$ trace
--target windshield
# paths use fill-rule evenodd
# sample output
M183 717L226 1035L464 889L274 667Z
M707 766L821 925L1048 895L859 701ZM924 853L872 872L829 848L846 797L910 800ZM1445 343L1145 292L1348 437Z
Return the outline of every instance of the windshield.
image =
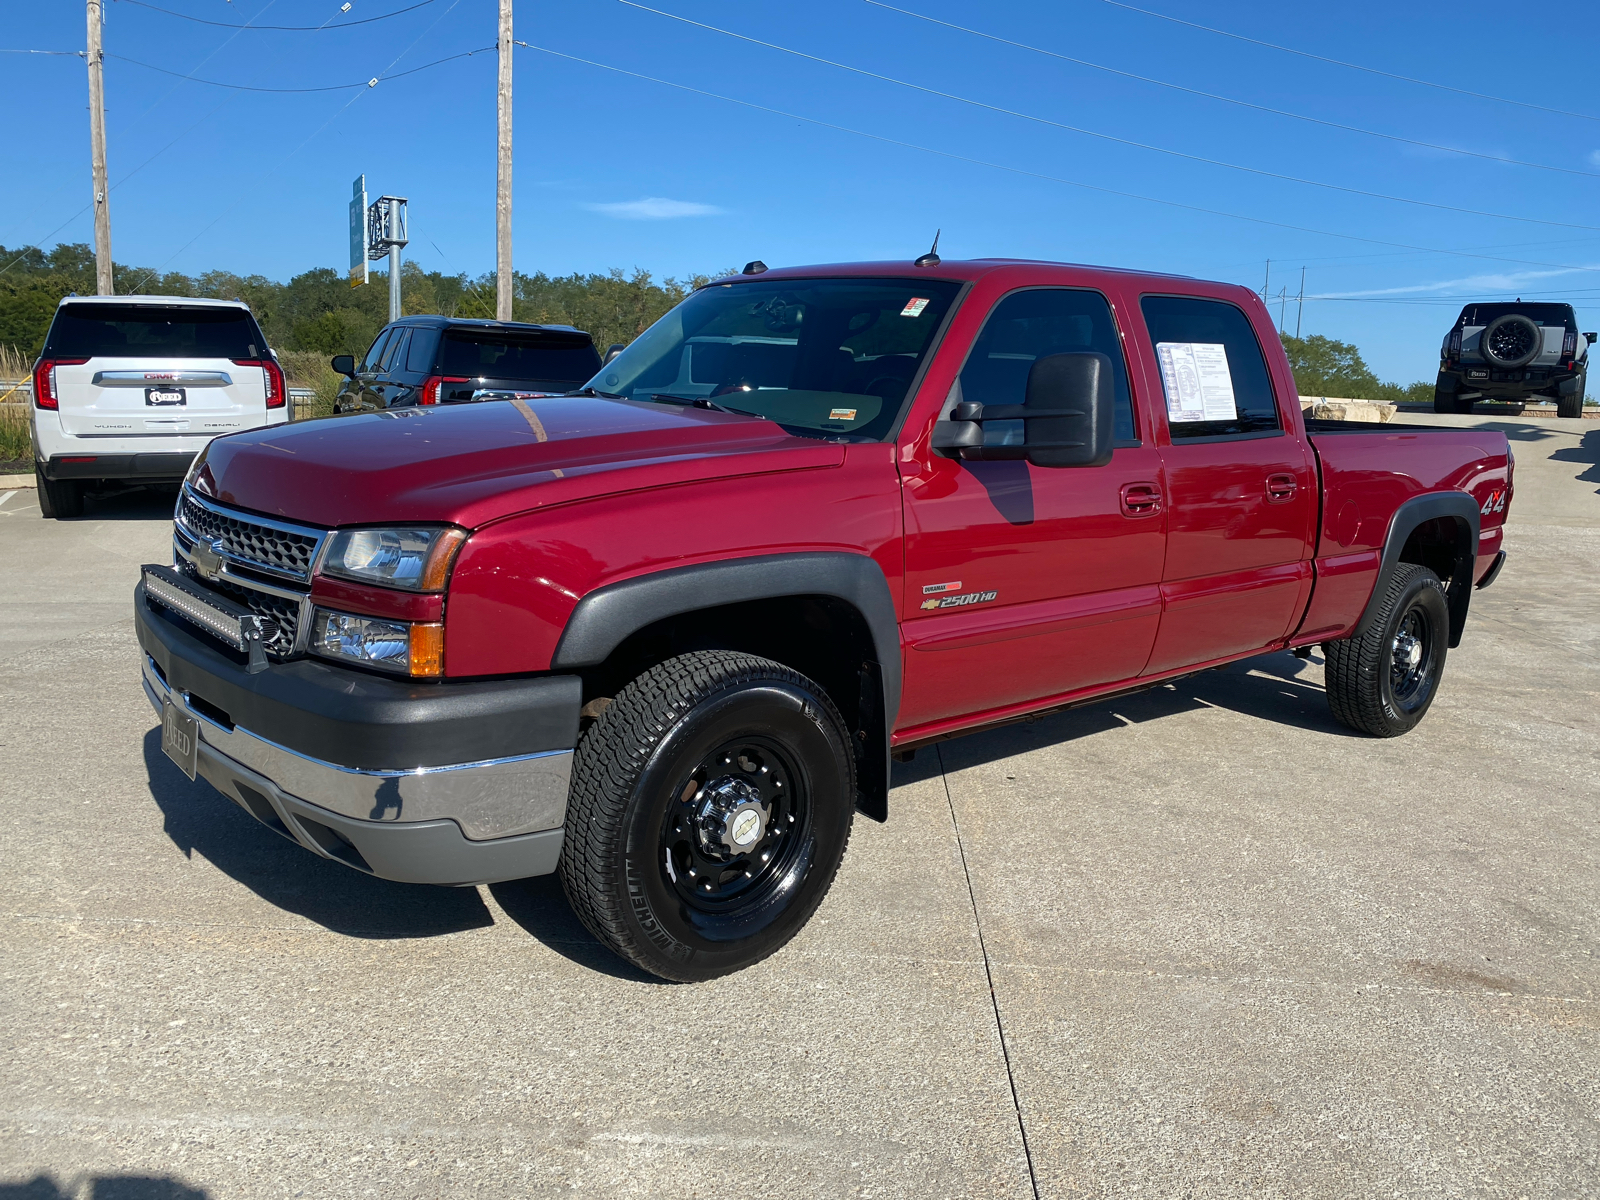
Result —
M225 306L190 306L93 304L69 304L59 309L49 331L45 355L61 357L138 357L241 359L259 358L267 353L266 344L247 309Z
M1575 329L1576 325L1572 307L1566 304L1544 303L1519 303L1479 303L1465 306L1459 323L1464 327L1485 326L1502 315L1514 313L1527 316L1540 326L1562 326Z
M908 390L960 286L955 282L924 279L836 278L721 284L698 290L654 324L589 382L594 390L635 400L725 407L769 418L795 434L875 441L886 436L897 419Z
M443 375L546 384L564 390L576 387L598 369L601 359L588 335L553 332L512 333L468 328L447 330L440 358L440 370Z

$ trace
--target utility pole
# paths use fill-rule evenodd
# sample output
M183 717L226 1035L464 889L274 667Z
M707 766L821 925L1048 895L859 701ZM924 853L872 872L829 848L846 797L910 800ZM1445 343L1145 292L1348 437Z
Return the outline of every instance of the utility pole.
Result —
M1280 318L1279 327L1280 337L1284 332L1286 301L1286 287L1280 289Z
M498 167L496 216L497 262L496 316L499 321L512 320L513 267L512 263L512 0L499 0L498 73Z
M103 87L103 51L102 46L103 0L87 0L87 53L91 131L92 169L97 295L114 295L105 138Z
M1270 259L1266 259L1266 272L1263 287L1261 293L1264 303L1268 301L1269 297L1268 295L1270 282Z
M1299 294L1297 301L1297 321L1295 338L1299 339L1301 335L1301 323L1303 315L1304 290L1306 271L1305 265L1302 268L1302 277Z

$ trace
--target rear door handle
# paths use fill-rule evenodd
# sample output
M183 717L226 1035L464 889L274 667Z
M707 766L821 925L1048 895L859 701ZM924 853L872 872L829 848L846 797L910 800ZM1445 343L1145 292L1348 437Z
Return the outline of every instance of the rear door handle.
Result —
M1286 502L1294 497L1298 489L1298 483L1294 476L1289 474L1275 474L1268 477L1266 483L1266 497L1269 502Z
M1120 505L1123 515L1135 518L1156 515L1161 511L1162 494L1158 485L1151 482L1137 482L1123 485L1120 490Z

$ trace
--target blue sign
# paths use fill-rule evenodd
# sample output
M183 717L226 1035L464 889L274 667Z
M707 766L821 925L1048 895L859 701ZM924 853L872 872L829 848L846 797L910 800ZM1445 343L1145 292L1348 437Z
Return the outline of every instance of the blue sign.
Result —
M367 225L367 206L364 173L353 182L353 192L349 208L349 238L350 258L349 279L351 288L363 285L368 281L367 245L368 236Z

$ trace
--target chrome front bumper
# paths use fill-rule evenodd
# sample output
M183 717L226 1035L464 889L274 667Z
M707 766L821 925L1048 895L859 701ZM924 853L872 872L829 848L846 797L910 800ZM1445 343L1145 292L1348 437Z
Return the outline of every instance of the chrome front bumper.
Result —
M198 720L197 773L259 820L313 852L379 876L401 881L447 884L484 883L551 873L559 856L573 751L559 750L488 761L394 771L353 769L309 757L238 727L221 724L192 704L187 693L168 686L149 654L143 656L142 685L159 718L168 701Z

